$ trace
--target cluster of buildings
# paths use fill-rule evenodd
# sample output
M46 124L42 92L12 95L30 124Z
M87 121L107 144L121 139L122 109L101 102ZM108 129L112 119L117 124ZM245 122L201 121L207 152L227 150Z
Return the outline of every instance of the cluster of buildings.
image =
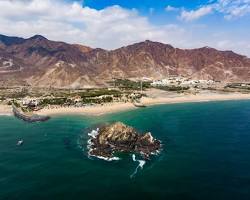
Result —
M37 110L37 108L40 102L40 99L39 98L35 98L27 97L19 101L20 105L24 108L29 108L33 110Z
M151 83L151 86L155 87L164 86L173 86L190 87L202 87L200 88L206 87L210 87L214 85L215 83L215 81L211 80L194 80L189 78L181 77L170 77L160 80L156 80Z
M65 99L63 103L61 101L60 106L66 106L83 107L88 105L92 105L98 103L118 102L130 102L134 100L134 99L138 99L142 97L140 93L132 93L130 94L123 94L116 97L113 95L104 95L93 97L87 97L85 98L89 100L88 102L84 102L82 97L78 95L70 97L57 97L59 98L53 97L48 97L44 99L46 99L52 102L52 104L48 103L47 103L49 107L52 106L56 105L54 101L52 100L61 99ZM16 101L21 107L25 109L37 110L42 107L41 103L43 102L44 98L30 97L28 95L27 97L18 99Z

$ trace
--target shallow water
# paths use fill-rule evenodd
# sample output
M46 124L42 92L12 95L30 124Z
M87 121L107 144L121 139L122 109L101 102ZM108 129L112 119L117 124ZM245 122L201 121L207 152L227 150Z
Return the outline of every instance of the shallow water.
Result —
M0 116L0 199L20 199L24 200L35 199L119 199L216 199L250 199L250 101L231 101L225 102L190 103L186 104L166 105L157 106L98 117L70 116L60 116L52 118L49 122L31 124L23 122L9 116ZM151 131L154 137L161 140L163 144L163 149L160 155L155 157L141 168L137 167L139 162L134 162L131 155L119 155L122 159L118 161L108 162L101 160L88 158L86 147L82 149L80 143L87 144L89 128L94 127L95 125L115 121L121 121L135 127L140 131ZM24 145L16 146L17 140L24 139ZM138 172L131 178L136 168Z

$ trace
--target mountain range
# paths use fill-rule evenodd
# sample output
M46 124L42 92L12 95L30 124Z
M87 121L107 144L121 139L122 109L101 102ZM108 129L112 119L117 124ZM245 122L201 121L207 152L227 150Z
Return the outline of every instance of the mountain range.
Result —
M0 34L0 86L14 86L27 85L37 87L70 87L75 88L82 87L105 86L111 80L118 78L139 78L146 77L156 79L161 79L171 75L175 75L189 77L195 79L209 79L226 82L245 82L250 81L250 59L245 56L237 54L231 51L221 51L208 47L193 49L185 49L175 48L171 45L147 40L142 42L123 47L113 50L107 50L99 48L93 48L77 44L70 44L63 42L52 41L40 35L36 35L30 38L26 39L18 37L11 37Z

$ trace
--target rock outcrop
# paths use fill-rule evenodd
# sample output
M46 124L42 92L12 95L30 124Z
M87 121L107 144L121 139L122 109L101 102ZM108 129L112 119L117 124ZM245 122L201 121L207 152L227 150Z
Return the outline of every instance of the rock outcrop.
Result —
M142 155L145 159L149 159L151 155L159 151L161 146L160 141L153 138L151 133L139 134L135 129L124 124L120 122L117 122L110 125L100 128L98 134L94 136L90 139L90 147L89 154L93 156L101 157L109 159L113 157L115 153L122 152L133 153L137 153Z
M51 118L48 116L43 116L30 113L25 113L18 109L16 106L12 105L12 109L14 116L24 121L29 122L43 122L48 120Z

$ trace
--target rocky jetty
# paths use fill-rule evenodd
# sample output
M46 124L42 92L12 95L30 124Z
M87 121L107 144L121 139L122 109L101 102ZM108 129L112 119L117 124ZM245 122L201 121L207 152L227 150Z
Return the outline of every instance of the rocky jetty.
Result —
M150 155L157 153L160 149L161 144L160 141L153 138L150 132L143 134L139 134L135 129L124 124L120 122L117 122L112 124L102 127L97 131L95 135L90 135L92 136L89 142L89 155L104 158L109 159L113 158L115 152L116 153L123 152L141 154L145 159L149 159Z
M12 105L12 109L14 116L24 121L29 122L43 122L48 120L51 118L48 116L42 116L34 114L28 114L23 112L16 107L17 106Z

